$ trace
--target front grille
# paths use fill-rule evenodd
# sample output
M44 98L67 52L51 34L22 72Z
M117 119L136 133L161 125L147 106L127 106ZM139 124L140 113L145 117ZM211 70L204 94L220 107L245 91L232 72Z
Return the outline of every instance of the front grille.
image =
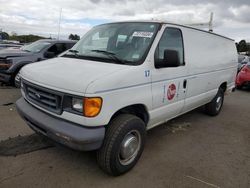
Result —
M60 93L53 90L48 89L43 87L32 84L23 80L23 87L27 100L45 109L58 114L61 114L62 110L62 101L63 95Z

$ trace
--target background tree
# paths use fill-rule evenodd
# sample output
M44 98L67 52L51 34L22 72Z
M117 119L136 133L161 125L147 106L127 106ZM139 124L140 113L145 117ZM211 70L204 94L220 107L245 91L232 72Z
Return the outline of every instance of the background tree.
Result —
M9 37L10 40L14 40L18 41L22 43L28 43L36 41L42 39L46 39L45 37L37 36L39 35L35 35L29 34L31 35L13 35Z
M80 40L80 36L76 34L70 34L68 38L68 39L73 40Z
M0 32L0 39L4 40L8 40L9 38L9 34L5 32Z
M242 40L238 43L237 48L238 52L247 52L248 50L248 48L247 44L245 40Z

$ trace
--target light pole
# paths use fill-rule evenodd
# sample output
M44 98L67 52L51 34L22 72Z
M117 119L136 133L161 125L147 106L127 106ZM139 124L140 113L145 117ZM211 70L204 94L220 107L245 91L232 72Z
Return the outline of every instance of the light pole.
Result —
M58 34L57 38L59 41L60 35L60 29L61 21L62 11L62 7L60 10L59 17L58 30Z

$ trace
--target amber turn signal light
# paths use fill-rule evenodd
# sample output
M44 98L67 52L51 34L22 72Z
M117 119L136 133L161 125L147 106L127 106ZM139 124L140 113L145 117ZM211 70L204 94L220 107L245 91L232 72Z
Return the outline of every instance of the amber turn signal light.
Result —
M85 99L84 97L84 102L83 115L87 117L94 117L98 115L100 113L102 105L102 99L98 97L86 97Z

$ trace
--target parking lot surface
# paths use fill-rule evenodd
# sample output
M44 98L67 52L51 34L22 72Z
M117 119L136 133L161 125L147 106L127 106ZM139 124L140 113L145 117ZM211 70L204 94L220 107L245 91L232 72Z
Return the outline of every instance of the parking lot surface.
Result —
M20 96L20 91L11 87L0 86L0 188L11 187L99 187L105 188L140 187L180 187L201 188L217 187L234 188L238 187L245 188L250 188L250 91L237 91L225 97L224 107L218 117L211 117L203 114L201 108L191 112L153 129L148 132L146 146L142 156L135 168L126 174L118 177L111 177L102 172L98 167L95 158L95 152L79 152L51 144L39 136L34 135L32 131L17 114L14 103Z

